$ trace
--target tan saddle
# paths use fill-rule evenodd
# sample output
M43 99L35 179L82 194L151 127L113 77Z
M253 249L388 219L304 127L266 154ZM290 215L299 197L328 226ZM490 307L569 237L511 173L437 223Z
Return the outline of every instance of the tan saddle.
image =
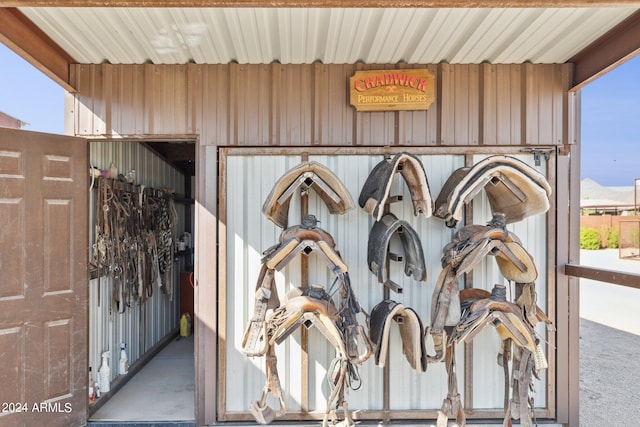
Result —
M284 230L288 225L289 207L293 194L299 189L304 192L313 189L325 203L332 214L344 214L355 206L351 195L339 178L329 169L320 163L313 161L307 161L301 163L288 171L278 179L263 205L262 210L266 217Z
M344 425L352 425L344 395L345 387L360 382L356 366L367 360L372 353L372 346L364 327L359 324L356 315L362 311L351 286L347 267L335 247L335 242L329 233L317 227L317 221L313 215L306 215L301 225L289 227L281 233L280 242L263 253L262 266L256 285L254 313L247 326L242 341L242 351L248 356L266 356L266 367L267 381L260 399L250 404L250 410L258 423L267 424L286 412L277 370L277 360L273 347L281 343L303 324L307 328L316 327L335 349L337 355L328 374L334 388L328 400L323 424L327 426L329 418L338 419L331 407L334 401L344 409ZM280 302L275 284L275 271L282 269L298 254L309 255L316 252L336 277L334 283L328 289L331 295L319 284L306 289L297 288L289 292L285 301ZM266 400L269 393L280 400L280 410L276 411L267 405ZM332 293L338 293L339 305L334 304Z
M549 198L551 194L551 187L545 177L534 168L511 156L497 155L488 157L472 166L458 169L447 179L435 202L434 216L444 220L447 226L453 228L462 220L462 208L484 189L490 204L492 215L500 213L505 216L507 223L516 222L530 216L546 212L550 205Z

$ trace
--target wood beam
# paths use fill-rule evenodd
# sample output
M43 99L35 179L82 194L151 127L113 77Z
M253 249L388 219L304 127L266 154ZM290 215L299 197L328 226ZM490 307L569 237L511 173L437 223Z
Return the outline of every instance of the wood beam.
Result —
M631 288L640 289L640 275L636 274L610 270L573 264L566 264L564 267L564 271L565 275L575 277L582 278L609 283Z
M373 7L398 8L498 8L526 8L559 7L565 8L572 7L632 7L640 5L639 0L617 0L613 1L601 0L568 0L560 2L556 0L453 0L312 0L273 0L269 1L259 0L98 0L0 0L0 6L9 7L170 7L174 8L201 7L322 7L326 8L333 7L347 8L356 7L362 8Z
M17 9L0 7L0 41L69 92L75 92L75 88L70 85L70 64L77 62L30 20Z
M574 63L575 67L574 79L571 91L577 90L640 53L640 11L637 11L576 55L567 62Z

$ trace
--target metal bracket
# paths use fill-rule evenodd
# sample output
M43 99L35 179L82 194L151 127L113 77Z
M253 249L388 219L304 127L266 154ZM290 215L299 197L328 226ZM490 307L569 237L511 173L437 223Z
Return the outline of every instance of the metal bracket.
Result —
M531 152L534 156L534 160L535 166L541 166L541 155L544 156L545 160L548 161L550 157L551 153L555 152L557 148L525 148L519 151L526 152Z

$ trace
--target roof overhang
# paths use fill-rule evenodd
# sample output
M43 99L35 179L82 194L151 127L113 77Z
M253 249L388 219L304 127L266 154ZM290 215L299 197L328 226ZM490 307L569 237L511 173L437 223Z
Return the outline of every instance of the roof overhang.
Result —
M425 1L373 0L355 1L285 0L265 2L258 1L116 0L89 1L83 0L13 1L0 0L0 40L67 90L74 91L69 82L70 65L81 63L139 64L144 63L182 64L187 63L353 63L358 62L384 64L401 63L575 63L573 87L577 89L634 56L640 53L640 1L567 1L558 6L558 1Z

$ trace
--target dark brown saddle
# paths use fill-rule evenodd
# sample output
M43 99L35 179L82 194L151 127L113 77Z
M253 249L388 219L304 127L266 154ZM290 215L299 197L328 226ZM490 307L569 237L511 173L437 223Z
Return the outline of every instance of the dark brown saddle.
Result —
M513 157L501 155L487 157L471 167L464 167L454 171L445 183L435 202L434 216L444 220L447 226L453 228L462 220L462 208L484 189L490 204L492 215L500 213L505 216L507 223L516 222L530 216L546 212L550 205L549 198L551 194L551 187L544 176L534 168Z
M288 224L289 207L293 194L299 189L305 192L312 188L325 203L332 214L344 214L355 206L351 195L339 178L327 167L315 161L308 161L301 163L288 171L278 179L263 205L262 210L269 220L273 222L281 228L286 228Z
M415 216L423 215L427 217L431 217L433 210L433 203L424 167L420 159L406 152L397 153L393 158L386 158L377 164L370 172L361 190L358 201L360 207L371 214L375 221L380 221L384 214L384 208L389 199L391 186L395 174L399 172L408 186L413 203Z
M369 320L369 337L375 345L375 364L381 367L385 367L389 348L389 340L391 325L395 323L398 327L402 341L403 353L412 368L423 373L427 370L427 357L424 339L424 328L421 320L414 310L394 301L388 299L382 301L373 308Z
M388 268L389 247L392 237L398 237L402 245L403 252L402 255L392 254L396 260L404 262L404 270L406 275L420 281L425 281L427 277L423 250L419 235L411 226L408 222L398 219L393 213L386 213L379 222L374 223L369 235L367 257L368 266L370 271L375 274L379 283L384 283L390 280Z

